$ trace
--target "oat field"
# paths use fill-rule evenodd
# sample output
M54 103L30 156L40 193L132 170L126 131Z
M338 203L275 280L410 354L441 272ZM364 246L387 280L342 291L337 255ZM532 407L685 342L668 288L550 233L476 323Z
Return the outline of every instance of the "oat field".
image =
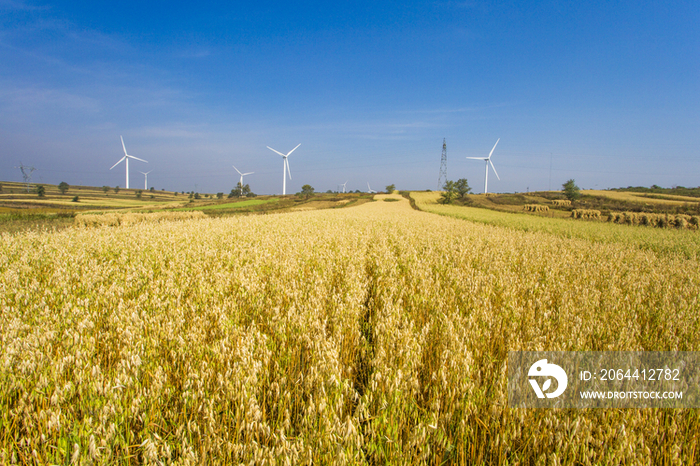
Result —
M419 464L626 465L691 464L700 462L700 417L697 410L531 410L507 408L506 365L508 350L700 350L700 265L693 255L627 246L624 235L604 242L501 227L416 211L403 198L398 202L372 202L351 208L269 215L207 218L70 228L61 231L2 234L0 245L0 464Z

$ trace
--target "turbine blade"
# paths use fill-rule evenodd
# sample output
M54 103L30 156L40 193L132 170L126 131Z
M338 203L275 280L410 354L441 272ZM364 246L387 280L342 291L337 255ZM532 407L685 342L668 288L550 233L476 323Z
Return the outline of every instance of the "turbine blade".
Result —
M466 157L467 159L482 160L488 160L488 158L484 157Z
M493 147L488 157L490 159L492 154L494 151L497 145L500 140L500 138L499 138Z
M117 166L120 163L126 159L126 155L115 164L110 168L110 170Z
M134 156L128 155L127 156L127 157L135 159L143 162L148 163L147 161Z
M233 167L238 173L242 175L240 171L234 166Z
M249 175L255 173L253 172L247 172L249 173L244 173L240 175L242 176Z
M298 148L301 144L298 144L295 148L290 151L287 155L288 156Z
M494 172L499 180L500 182L500 178L497 173L495 167L489 158L489 162Z
M278 151L268 146L266 146L267 148L280 155L284 157L286 157L286 155L281 153Z
M125 155L127 155L127 150L126 152L125 145L123 139L124 138L120 135L121 140L123 148Z

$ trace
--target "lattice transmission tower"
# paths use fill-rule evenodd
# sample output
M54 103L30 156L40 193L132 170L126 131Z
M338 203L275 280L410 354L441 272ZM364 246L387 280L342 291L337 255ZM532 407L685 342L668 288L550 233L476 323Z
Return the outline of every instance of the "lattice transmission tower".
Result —
M30 188L31 178L32 172L36 170L36 168L32 166L32 167L25 166L22 162L20 162L20 166L14 168L18 168L21 170L26 187L27 192L29 192Z
M442 190L443 185L447 180L447 161L446 142L445 137L443 140L442 153L440 170L437 191Z

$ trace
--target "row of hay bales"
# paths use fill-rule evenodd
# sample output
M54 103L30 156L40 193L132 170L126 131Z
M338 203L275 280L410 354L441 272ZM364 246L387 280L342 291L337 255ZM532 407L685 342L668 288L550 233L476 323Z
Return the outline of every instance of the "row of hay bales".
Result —
M608 217L608 221L614 223L634 225L644 225L665 228L677 228L698 229L700 222L700 217L681 214L676 215L670 214L639 213L635 212L614 212Z
M206 215L200 211L171 212L165 211L164 212L142 213L135 213L131 212L123 213L93 214L78 214L75 218L74 225L82 227L114 226L134 224L144 222L157 222L175 220L206 218Z
M552 203L555 206L560 207L571 206L571 201L569 200L553 200Z
M602 213L598 210L584 209L574 209L571 216L575 219L600 219Z
M547 212L550 208L547 206L536 204L526 204L528 205L524 205L524 210L530 212Z

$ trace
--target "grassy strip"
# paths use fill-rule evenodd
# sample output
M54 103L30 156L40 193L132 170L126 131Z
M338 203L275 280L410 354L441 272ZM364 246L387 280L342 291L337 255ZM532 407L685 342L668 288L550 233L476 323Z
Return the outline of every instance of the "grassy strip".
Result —
M420 210L446 216L487 224L510 228L516 230L545 232L567 238L579 238L602 243L623 243L635 248L666 254L677 254L694 259L700 256L700 235L694 231L630 226L593 221L589 222L567 219L543 217L532 215L501 212L487 209L437 204L440 192L412 192L411 196Z
M199 207L187 207L175 209L171 209L174 211L207 210L219 210L234 209L259 205L268 203L277 202L280 200L277 197L272 199L263 199L265 200L257 199L249 200L231 203L221 204L208 205Z

